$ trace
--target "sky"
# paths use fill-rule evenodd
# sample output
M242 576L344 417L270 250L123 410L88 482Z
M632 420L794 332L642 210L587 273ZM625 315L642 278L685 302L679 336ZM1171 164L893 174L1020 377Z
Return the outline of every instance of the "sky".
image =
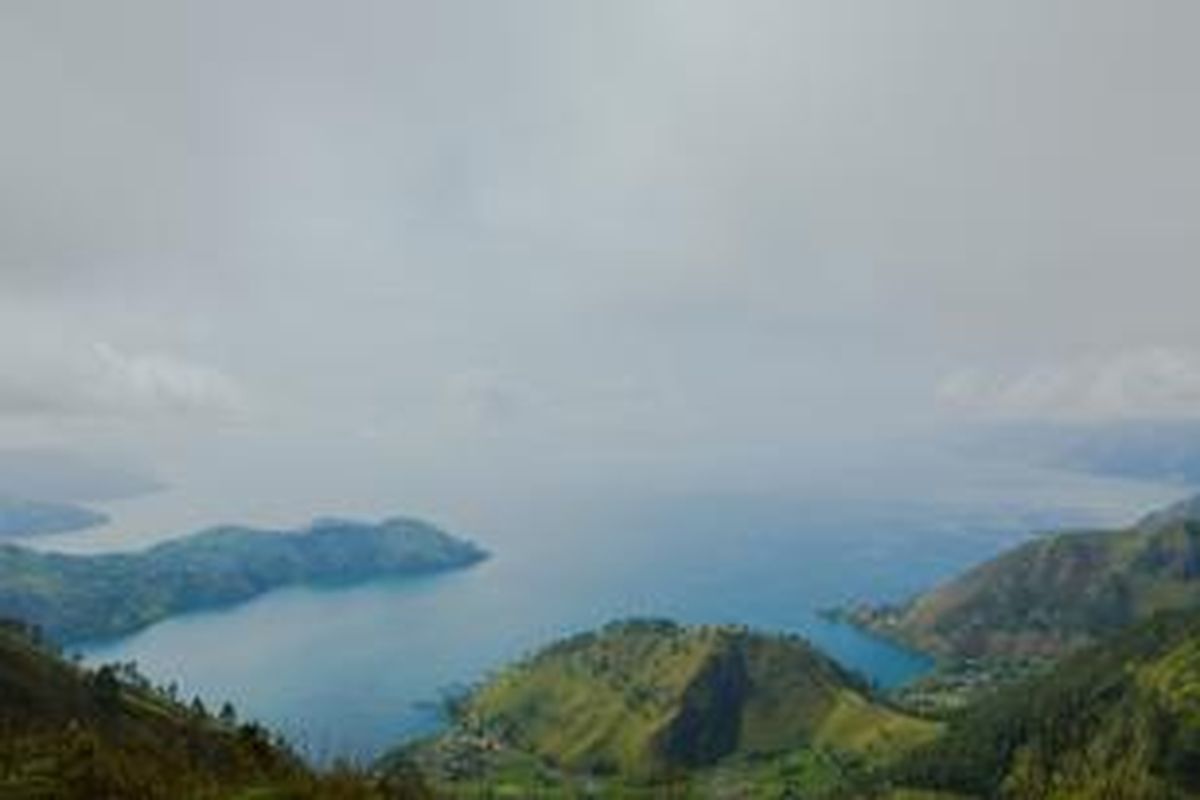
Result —
M318 0L5 0L0 18L0 448L50 447L125 454L169 473L195 461L237 472L244 452L285 469L336 455L339 466L385 454L400 476L550 486L563 480L711 482L798 473L987 421L1168 420L1200 417L1200 220L1200 6L1191 0L806 0L541 2Z

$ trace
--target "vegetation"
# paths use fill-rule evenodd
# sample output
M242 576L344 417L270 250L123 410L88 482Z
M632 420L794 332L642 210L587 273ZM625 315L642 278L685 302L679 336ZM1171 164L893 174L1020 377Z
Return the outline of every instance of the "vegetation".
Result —
M622 795L642 790L734 784L819 787L839 785L936 734L936 725L904 714L873 699L864 683L796 637L764 635L730 627L684 627L663 621L620 622L557 643L495 677L458 704L458 724L447 734L420 745L410 753L431 776L460 795L507 786L513 792L573 792L587 786L619 786Z
M1003 688L1045 674L1055 663L1054 659L1039 657L1022 658L1000 658L966 659L939 664L934 670L892 690L889 695L891 700L903 709L922 716L942 718L962 709Z
M897 609L863 608L848 614L856 622L944 656L939 670L886 699L800 638L725 626L683 626L664 620L627 620L560 641L511 666L453 702L450 730L391 753L369 771L346 766L317 774L260 726L243 722L227 703L214 715L198 699L184 704L171 689L154 688L131 664L88 670L62 660L45 644L42 626L53 640L125 632L180 610L233 602L286 583L350 581L464 565L485 557L479 549L422 523L399 519L375 525L325 520L298 534L235 528L216 529L132 554L72 558L0 545L0 609L28 612L36 624L0 623L0 796L18 798L279 798L709 797L928 800L975 798L1150 800L1200 797L1200 498L1148 517L1129 529L1063 534L1033 541Z
M471 565L486 556L479 548L420 521L399 518L373 524L334 520L318 521L302 532L269 531L238 527L221 527L132 553L79 556L37 552L12 545L0 545L0 614L29 621L59 643L124 635L177 613L243 601L279 586L318 583L347 583L386 576L407 575Z
M433 797L415 772L395 769L385 778L344 766L323 774L314 772L260 725L238 722L231 705L215 718L206 712L202 703L182 704L167 690L152 687L131 664L107 665L91 671L65 661L41 642L36 630L14 622L0 623L0 797L12 800L204 800L208 798L370 800Z
M951 721L945 735L910 752L893 771L893 780L904 785L959 792L979 796L1037 800L1055 798L1103 798L1139 800L1200 797L1200 611L1164 613L1062 661L1048 674L983 699Z
M78 506L64 503L26 500L8 497L0 497L0 538L12 538L60 533L83 529L108 522L108 517L104 514Z
M842 611L839 618L947 659L1057 657L1160 611L1200 606L1200 497L1151 515L1127 529L1066 533L1034 539L898 607L860 607Z

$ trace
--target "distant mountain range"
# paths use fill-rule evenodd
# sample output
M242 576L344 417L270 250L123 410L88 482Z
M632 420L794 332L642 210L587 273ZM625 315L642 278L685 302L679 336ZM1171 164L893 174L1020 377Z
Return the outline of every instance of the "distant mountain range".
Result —
M127 634L178 613L241 602L275 588L289 585L350 583L389 576L411 575L468 566L486 557L485 551L417 519L393 518L377 524L340 520L321 520L301 531L276 531L230 526L212 529L136 552L80 556L35 551L13 545L0 545L0 614L38 626L52 639L62 642L107 638Z
M129 497L152 492L162 488L161 484L133 470L119 468L65 452L33 449L0 449L0 540L77 531L105 523L110 519L106 514L84 507L89 503Z
M62 502L34 501L0 496L0 539L45 535L80 530L106 523L109 519L107 515L76 505Z
M974 454L1012 459L1021 462L1035 462L1088 473L1173 482L1182 486L1200 484L1200 421L1128 421L1052 423L1013 422L973 428L970 433L960 437L959 446Z

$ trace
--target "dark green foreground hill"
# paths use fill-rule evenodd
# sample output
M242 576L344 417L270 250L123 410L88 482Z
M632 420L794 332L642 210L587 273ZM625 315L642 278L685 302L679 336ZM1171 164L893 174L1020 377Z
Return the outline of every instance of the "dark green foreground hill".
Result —
M555 644L495 677L465 699L458 710L458 725L450 732L416 749L416 760L445 786L461 794L475 786L515 796L570 794L580 780L622 785L625 790L683 782L771 785L780 790L791 782L809 788L837 781L843 772L865 762L883 762L936 735L936 725L905 715L874 700L863 683L797 637L766 635L728 627L685 627L662 621L634 621L614 624Z
M108 666L89 671L62 659L38 641L33 631L13 622L0 623L0 798L7 800L204 800L222 798L253 800L376 800L429 797L420 780L410 772L395 772L385 780L345 769L323 774L315 773L259 725L238 722L229 709L215 717L198 704L187 706L154 688L129 667Z
M113 637L135 631L174 614L242 602L275 588L301 584L344 584L384 577L414 575L472 565L487 556L480 548L418 520L397 517L377 524L321 519L302 531L274 531L232 526L217 528L166 542L138 552L86 556L46 553L0 543L0 615L33 623L55 641L66 642Z
M1005 689L980 701L951 721L943 737L912 752L895 772L892 778L905 785L957 792L967 796L1039 800L1098 799L1109 800L1169 800L1200 797L1200 612L1171 612L1137 624L1121 634L1063 660L1047 676Z
M1128 528L1064 533L1036 538L994 558L899 607L860 607L840 614L853 623L944 658L1057 657L1164 610L1200 608L1200 496L1148 516Z

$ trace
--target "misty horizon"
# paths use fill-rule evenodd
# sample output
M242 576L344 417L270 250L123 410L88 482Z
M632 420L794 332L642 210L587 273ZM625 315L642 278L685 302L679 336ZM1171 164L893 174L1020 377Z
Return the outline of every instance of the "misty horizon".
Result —
M1194 6L1185 2L1007 3L968 8L956 3L542 3L174 3L122 0L102 6L63 2L11 2L2 13L7 150L0 243L0 441L8 448L68 449L128 461L164 477L263 463L385 463L402 484L445 497L484 488L494 476L527 493L582 483L709 488L728 482L817 485L883 457L901 466L905 449L932 450L998 424L1093 425L1195 421L1200 407L1200 329L1189 309L1200 231L1191 218L1198 175Z

